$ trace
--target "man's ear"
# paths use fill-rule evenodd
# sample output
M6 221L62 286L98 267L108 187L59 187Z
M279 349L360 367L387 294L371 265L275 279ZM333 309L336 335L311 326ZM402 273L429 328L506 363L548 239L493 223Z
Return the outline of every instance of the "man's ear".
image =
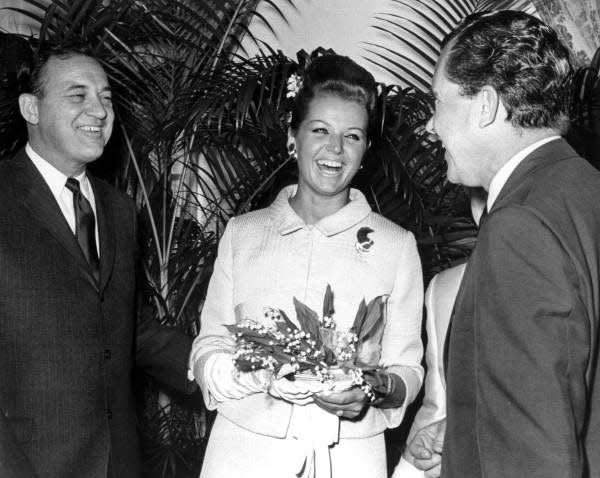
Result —
M35 95L28 93L24 93L19 96L19 104L20 112L25 121L30 124L37 125L39 121L38 104L39 99Z
M478 99L479 126L482 128L489 126L496 120L499 113L500 99L499 95L496 89L488 85L484 85L477 95Z

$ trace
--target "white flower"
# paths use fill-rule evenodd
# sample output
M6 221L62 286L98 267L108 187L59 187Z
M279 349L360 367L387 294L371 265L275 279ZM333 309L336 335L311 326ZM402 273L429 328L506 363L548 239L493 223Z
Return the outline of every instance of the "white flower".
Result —
M302 78L294 72L287 80L287 88L286 98L295 98L302 87Z

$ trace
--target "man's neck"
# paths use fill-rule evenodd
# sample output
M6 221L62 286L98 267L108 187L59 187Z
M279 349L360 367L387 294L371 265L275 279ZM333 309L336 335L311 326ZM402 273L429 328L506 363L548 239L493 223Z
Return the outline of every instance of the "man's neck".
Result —
M560 134L557 130L548 128L524 129L510 128L505 135L490 141L487 153L489 158L494 158L490 161L491 167L487 170L487 175L482 182L485 190L489 192L489 187L492 180L500 170L506 164L516 155L533 144L546 138L552 137Z
M33 138L29 138L28 143L33 152L50 165L68 177L76 177L80 176L86 172L86 167L85 163L77 163L65 161L52 151L46 149L38 142Z

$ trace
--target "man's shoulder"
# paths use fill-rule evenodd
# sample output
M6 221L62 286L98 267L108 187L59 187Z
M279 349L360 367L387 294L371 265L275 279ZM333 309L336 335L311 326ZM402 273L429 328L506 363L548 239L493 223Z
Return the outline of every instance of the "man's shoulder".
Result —
M11 186L15 186L22 183L27 170L27 162L28 158L23 148L10 156L6 156L0 159L0 182L3 186L1 190L7 192L12 189Z
M497 199L499 207L520 207L553 215L561 215L566 210L591 209L597 212L600 208L600 203L595 199L600 189L600 172L587 161L576 153L565 141L561 140L543 146L529 158L524 161L523 168L526 170L511 187L505 200ZM590 202L594 204L590 209Z
M97 194L104 198L107 198L109 202L116 203L128 207L134 207L134 201L130 196L105 180L89 174L90 181Z
M578 156L573 156L552 162L547 166L533 172L529 182L527 194L523 198L524 205L548 211L559 211L573 208L587 210L600 210L600 202L596 201L600 188L600 171L596 170L589 162Z
M8 170L13 169L27 158L27 154L25 152L25 148L21 148L11 154L0 157L0 169L4 170Z

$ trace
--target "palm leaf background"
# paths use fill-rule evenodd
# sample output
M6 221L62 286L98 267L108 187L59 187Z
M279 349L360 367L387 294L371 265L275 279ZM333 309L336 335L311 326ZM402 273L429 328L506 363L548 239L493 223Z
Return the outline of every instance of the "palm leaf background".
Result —
M87 0L58 1L26 0L32 8L21 11L40 26L39 38L10 38L10 56L3 56L2 70L15 73L3 76L0 103L0 152L3 157L23 144L25 133L15 105L18 66L41 41L89 45L103 63L115 92L117 117L115 131L103 157L94 165L95 171L129 193L136 199L139 209L148 296L160 321L195 336L200 326L199 315L214 262L218 240L229 217L268 204L282 186L295 181L296 171L285 150L287 104L285 84L290 74L302 68L308 55L303 51L293 60L254 38L248 27L251 18L257 18L257 0L130 0L114 2ZM465 15L490 8L532 9L528 1L391 0L403 9L378 13L373 29L395 38L399 48L393 51L371 42L364 45L366 59L394 73L399 85L381 85L379 103L385 121L354 184L365 193L374 209L414 232L419 240L426 278L467 257L476 233L465 192L446 182L442 148L423 131L432 106L427 92L442 39ZM142 423L147 476L197 477L210 421L197 397L182 398L146 378L140 376ZM597 68L600 58L587 76L581 72L582 97L597 99ZM242 39L249 38L260 46L261 55L246 59ZM592 132L596 110L581 106L581 115ZM284 3L293 5L292 0L268 1L277 12ZM400 449L397 444L390 448L390 463L394 462ZM402 443L406 429L401 429L392 439ZM271 28L264 16L258 19Z

